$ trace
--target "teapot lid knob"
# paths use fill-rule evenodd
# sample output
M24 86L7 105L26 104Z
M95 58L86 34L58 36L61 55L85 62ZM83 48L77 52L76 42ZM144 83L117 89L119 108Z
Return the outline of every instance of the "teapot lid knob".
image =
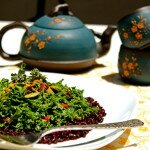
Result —
M34 25L38 27L49 29L59 29L63 30L76 29L84 27L84 25L77 17L73 16L72 12L69 11L69 5L63 0L59 0L59 3L50 14L44 16L35 21Z
M73 14L69 9L69 5L64 1L66 0L58 0L59 4L55 6L53 10L53 11L48 15L52 17L60 15L73 15Z

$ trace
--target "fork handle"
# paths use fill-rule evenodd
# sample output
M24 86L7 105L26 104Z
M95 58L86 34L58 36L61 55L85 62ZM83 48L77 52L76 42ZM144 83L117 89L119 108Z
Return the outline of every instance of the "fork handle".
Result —
M50 129L44 131L42 135L43 136L44 136L53 132L65 130L84 130L99 129L125 129L139 127L144 125L144 124L141 120L137 119L133 119L129 120L120 122L108 123L97 124L81 125L75 125L63 126Z

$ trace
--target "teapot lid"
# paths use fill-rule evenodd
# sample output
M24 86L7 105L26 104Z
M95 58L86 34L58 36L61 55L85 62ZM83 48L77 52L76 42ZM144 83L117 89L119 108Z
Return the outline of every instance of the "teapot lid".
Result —
M50 17L46 15L42 17L37 20L34 24L34 25L42 28L55 29L73 29L82 28L84 25L78 18L74 16L64 15L59 15L54 17Z

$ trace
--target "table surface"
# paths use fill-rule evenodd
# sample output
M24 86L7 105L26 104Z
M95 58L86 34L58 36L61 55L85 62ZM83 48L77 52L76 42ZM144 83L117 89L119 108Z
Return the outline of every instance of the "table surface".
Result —
M117 30L113 35L112 37L112 41L111 46L109 53L105 56L96 60L99 65L85 72L75 73L73 75L86 77L89 78L96 78L100 80L104 80L108 82L122 86L129 90L137 93L139 97L138 102L138 107L137 112L135 117L140 119L145 123L143 127L138 128L130 130L131 129L127 129L121 136L111 143L100 149L103 150L128 149L126 150L146 150L150 149L150 86L136 86L125 83L121 80L118 71L117 65L119 49L120 49L121 42L118 35L118 34ZM17 53L19 50L19 44L21 40L21 38L24 32L24 30L20 29L14 29L12 30L7 32L3 38L2 43L3 48L7 51L11 49L11 53ZM12 71L18 68L17 65L20 61L7 61L0 57L0 72L6 70L11 72ZM93 29L98 32L103 32L106 28L108 26L102 25L86 25L90 28ZM0 29L4 26L10 23L11 22L6 22L0 21ZM33 23L24 23L30 26ZM14 35L15 33L15 37L14 39Z

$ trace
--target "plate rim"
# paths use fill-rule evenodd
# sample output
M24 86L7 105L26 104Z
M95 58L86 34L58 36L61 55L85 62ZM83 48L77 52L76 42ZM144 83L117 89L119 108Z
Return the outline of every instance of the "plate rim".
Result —
M50 73L46 72L42 72L41 70L41 73L48 75L53 75L51 76L55 75L64 76L66 78L68 77L75 78L73 77L78 78L84 79L83 78L86 80L88 79L96 81L98 80L95 78L88 78L80 76L71 75L59 73L55 73L49 72ZM129 92L130 92L132 96L133 96L135 100L134 100L136 104L136 107L135 105L134 109L128 118L129 119L133 118L135 115L135 113L137 109L137 104L138 104L137 102L138 96L134 94L130 91L128 91ZM108 143L104 144L101 146L99 145L98 147L95 145L95 149L96 148L98 148L102 147L108 144L120 136L125 130L121 131L116 133L117 134L115 134L111 136L116 138L114 138ZM103 82L105 84L109 84L113 86L116 86L117 88L119 87L115 85L107 82L103 80L99 80L99 82ZM60 146L59 148L50 146L49 145L47 146L51 149L58 149L62 150L62 149ZM33 150L35 148L39 148L37 146L40 144L36 144L32 146ZM127 90L127 89L121 86L120 87L126 91L127 93ZM97 143L99 142L96 142L94 143L96 144ZM32 147L27 147L30 148ZM30 72L29 70L28 72ZM1 142L0 144L1 146ZM41 145L43 145L42 143ZM92 147L94 147L93 145ZM77 148L76 146L75 148ZM66 147L65 148L66 150Z

